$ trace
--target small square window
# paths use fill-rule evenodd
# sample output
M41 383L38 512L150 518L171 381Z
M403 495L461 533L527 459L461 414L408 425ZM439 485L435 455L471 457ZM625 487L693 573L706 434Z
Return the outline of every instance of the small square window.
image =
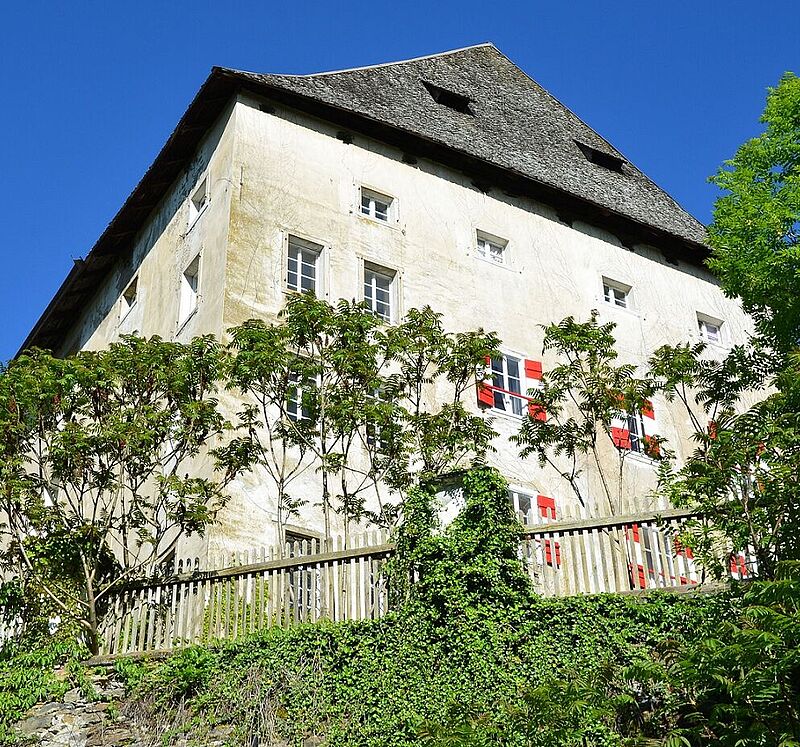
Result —
M193 314L197 307L198 301L200 261L200 255L197 255L184 272L181 278L181 282L178 325L181 325Z
M477 255L482 258L497 264L506 264L506 250L508 241L481 231L477 231L476 236L476 247Z
M722 321L700 314L697 315L698 323L698 327L701 338L707 342L718 344L722 344Z
M396 316L395 311L396 304L395 299L395 282L396 272L373 264L364 263L364 279L363 300L367 307L377 316L387 322L392 322Z
M138 295L138 278L134 278L123 293L121 297L121 304L120 319L124 319L136 304Z
M389 222L392 216L394 202L393 198L367 189L362 187L360 191L360 210L361 214L383 222Z
M289 235L288 243L286 285L287 290L302 293L311 293L320 296L320 261L323 246Z
M208 180L206 176L195 189L191 196L189 204L189 225L192 226L208 204L209 202L209 194L207 186Z
M603 277L603 291L605 303L621 308L631 308L630 298L631 286L608 279Z

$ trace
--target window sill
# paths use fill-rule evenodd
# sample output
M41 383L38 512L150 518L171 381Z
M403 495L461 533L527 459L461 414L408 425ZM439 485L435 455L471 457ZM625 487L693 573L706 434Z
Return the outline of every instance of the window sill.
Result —
M358 218L371 225L378 225L395 230L400 230L399 220L392 218L388 220L384 220L355 211L352 213Z
M627 451L625 454L625 461L630 460L632 463L642 467L648 467L652 468L656 467L657 460L642 453L633 451Z
M597 299L600 305L596 310L602 314L602 310L608 310L626 315L634 318L641 319L642 317L638 310L633 309L626 307L621 307L610 303L602 299Z
M520 272L507 263L499 263L478 254L473 250L469 253L474 259L490 266L517 274Z

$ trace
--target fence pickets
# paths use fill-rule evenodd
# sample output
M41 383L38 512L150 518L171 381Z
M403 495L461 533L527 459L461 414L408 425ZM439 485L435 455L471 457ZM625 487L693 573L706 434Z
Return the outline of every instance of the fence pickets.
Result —
M205 572L197 570L195 561L180 561L176 568L177 576L162 582L130 586L113 595L102 634L104 655L163 650L217 640L233 640L270 626L286 627L304 622L374 619L385 614L388 606L386 579L382 567L394 551L385 532L375 531L350 537L347 542L341 537L335 537L327 548L321 540L305 540L287 543L283 547L229 556L214 562L221 569Z
M213 570L200 570L198 558L177 561L174 577L155 583L130 584L109 596L101 636L103 654L124 654L167 650L188 645L238 639L270 626L286 627L305 622L377 619L387 612L389 599L384 565L395 551L386 532L382 530L328 540L305 539L266 549L208 559ZM544 517L536 509L519 516L525 525L520 544L520 556L538 594L545 596L567 596L584 593L621 592L670 588L690 588L705 581L705 571L694 559L690 548L682 548L676 537L689 514L674 509L648 515L640 514L599 518L578 517L567 508L557 522ZM730 559L730 576L741 580L757 573L754 557L739 555ZM18 634L20 621L3 615L0 608L0 646Z

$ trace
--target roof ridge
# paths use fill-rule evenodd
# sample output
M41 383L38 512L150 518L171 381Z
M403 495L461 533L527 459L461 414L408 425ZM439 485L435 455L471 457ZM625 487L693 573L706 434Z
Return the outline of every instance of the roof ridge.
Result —
M300 78L310 78L327 76L339 74L380 68L442 57L474 49L485 47L490 47L499 52L501 51L491 42L483 42L477 44L469 45L462 47L441 52L399 60L336 70L302 74L273 74L281 77Z

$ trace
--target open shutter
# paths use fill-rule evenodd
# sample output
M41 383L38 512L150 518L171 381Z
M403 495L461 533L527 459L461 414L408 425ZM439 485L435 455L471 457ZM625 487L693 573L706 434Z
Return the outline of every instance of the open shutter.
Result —
M710 439L717 439L717 423L713 420L708 420L708 435Z
M555 502L554 498L542 495L537 495L537 506L542 517L545 518L555 520L557 517Z
M646 400L642 406L641 411L642 416L651 420L655 419L654 409L651 401Z
M542 363L535 360L525 359L524 364L526 378L529 380L542 380Z
M490 384L487 384L487 379L477 382L477 399L479 407L494 407L494 392ZM485 359L487 371L491 369L491 357L487 356Z
M631 448L630 431L624 428L616 427L611 427L611 433L612 441L617 448L625 450L630 450Z
M544 408L540 405L536 403L530 402L528 404L528 413L531 418L537 420L541 422L546 422L547 418L547 414Z

